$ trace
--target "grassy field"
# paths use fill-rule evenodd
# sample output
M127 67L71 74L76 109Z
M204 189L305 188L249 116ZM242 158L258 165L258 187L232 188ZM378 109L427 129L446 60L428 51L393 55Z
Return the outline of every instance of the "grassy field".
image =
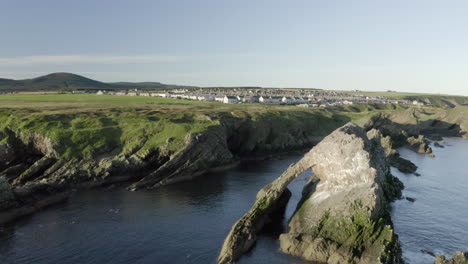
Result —
M459 96L439 94L431 94L415 93L393 92L369 92L361 91L357 92L355 91L351 91L346 93L356 94L360 94L368 96L381 96L386 97L390 99L413 100L417 100L422 101L428 104L431 104L438 107L453 107L459 105L468 105L468 96Z
M111 109L118 109L157 110L163 112L204 112L215 111L219 112L228 111L236 111L261 112L275 110L299 109L295 106L286 106L270 104L225 104L218 102L195 101L191 100L153 97L140 97L100 95L88 94L51 94L47 95L15 94L13 95L0 95L0 109L26 109L44 112L56 112L65 113L84 112Z

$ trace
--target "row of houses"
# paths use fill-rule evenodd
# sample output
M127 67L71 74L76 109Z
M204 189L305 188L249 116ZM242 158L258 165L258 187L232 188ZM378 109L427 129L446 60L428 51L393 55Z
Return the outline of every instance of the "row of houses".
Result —
M202 101L215 101L228 104L249 103L279 104L294 105L300 105L303 107L313 107L318 106L323 107L341 105L347 105L365 103L390 104L411 104L423 105L424 103L419 101L395 100L389 100L386 98L359 96L354 96L350 95L346 96L342 94L329 94L329 96L323 96L316 94L310 94L305 96L283 95L276 96L274 95L251 95L247 94L239 95L232 95L235 91L210 93L209 91L205 91L206 93L191 91L192 92L173 90L175 91L163 91L155 92L132 90L128 91L110 92L106 92L107 94L111 94L119 96L140 96L182 99ZM103 94L105 93L99 90L97 94ZM282 91L285 93L288 91Z
M204 94L200 95L192 94L162 92L146 92L130 91L126 92L124 91L112 93L115 95L120 96L140 96L169 98L182 99L194 100L203 101L216 101L224 103L232 104L241 103L273 103L280 104L299 104L311 102L312 98L308 98L287 96L242 96L222 95L218 95ZM104 94L104 92L98 90L97 94L100 95Z

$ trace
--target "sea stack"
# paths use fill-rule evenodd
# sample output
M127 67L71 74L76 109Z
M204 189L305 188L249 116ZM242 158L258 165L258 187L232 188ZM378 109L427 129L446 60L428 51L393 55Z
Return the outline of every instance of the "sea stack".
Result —
M380 133L373 132L370 140L364 129L354 124L350 123L336 130L315 147L304 157L313 169L314 176L304 189L302 199L299 203L295 212L289 222L289 232L280 236L280 247L283 252L312 261L328 263L402 263L401 252L397 237L393 230L390 215L390 202L401 196L402 183L391 175L384 151L380 142Z

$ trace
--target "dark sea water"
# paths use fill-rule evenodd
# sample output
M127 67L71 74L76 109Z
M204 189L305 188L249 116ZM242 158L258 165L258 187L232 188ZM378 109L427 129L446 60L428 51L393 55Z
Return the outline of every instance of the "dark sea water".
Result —
M233 223L251 207L258 190L280 175L292 163L301 157L289 157L281 160L257 161L247 162L232 170L203 176L191 181L171 185L152 191L98 190L75 193L69 201L23 219L0 231L0 263L100 263L215 263L222 244ZM404 195L417 199L413 204L405 199L394 203L393 217L395 228L402 242L405 256L409 263L431 263L433 258L419 251L423 249L439 253L452 254L455 250L468 249L468 140L449 139L445 149L433 148L437 157L433 159L401 149L402 155L414 161L419 167L420 177L402 174L397 171L393 171L406 185ZM238 263L306 263L301 260L278 252L278 243L274 236L266 234L260 236L255 248ZM307 172L291 183L290 188L293 193L286 212L286 219L291 216L300 198L302 188L311 173Z
M434 258L420 251L425 250L438 254L452 255L457 250L468 250L468 140L449 138L443 149L432 146L436 158L431 158L426 155L417 154L404 148L400 150L402 156L413 161L419 167L417 172L421 174L420 178L413 175L399 173L396 169L392 170L393 174L399 177L406 186L402 195L416 199L414 203L406 200L396 201L393 205L392 217L396 231L399 236L402 245L404 257L407 263L423 264L433 263Z
M107 190L86 191L75 193L67 203L54 206L44 211L21 220L0 232L0 263L62 263L192 263L215 263L223 242L231 227L253 204L257 191L280 175L292 163L301 157L289 157L281 160L257 161L247 162L232 170L203 176L191 181L174 184L152 191L131 192L123 190ZM270 235L261 235L255 249L241 259L240 263L304 263L303 261L277 252L279 245L276 239ZM287 208L287 215L291 216L300 198L302 188L311 172L307 172L291 184L290 188L294 193Z

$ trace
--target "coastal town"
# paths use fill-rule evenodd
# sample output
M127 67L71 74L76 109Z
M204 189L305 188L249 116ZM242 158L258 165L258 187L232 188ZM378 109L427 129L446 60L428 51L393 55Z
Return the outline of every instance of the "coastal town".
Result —
M97 95L136 96L157 97L179 99L202 101L214 101L229 104L252 103L271 104L296 105L299 107L328 107L341 105L364 104L402 104L425 105L423 101L397 100L390 99L383 96L369 96L357 93L348 93L340 91L334 91L314 89L291 89L269 88L198 88L194 89L169 89L154 91L150 91L134 89L122 91L108 91L98 90Z

